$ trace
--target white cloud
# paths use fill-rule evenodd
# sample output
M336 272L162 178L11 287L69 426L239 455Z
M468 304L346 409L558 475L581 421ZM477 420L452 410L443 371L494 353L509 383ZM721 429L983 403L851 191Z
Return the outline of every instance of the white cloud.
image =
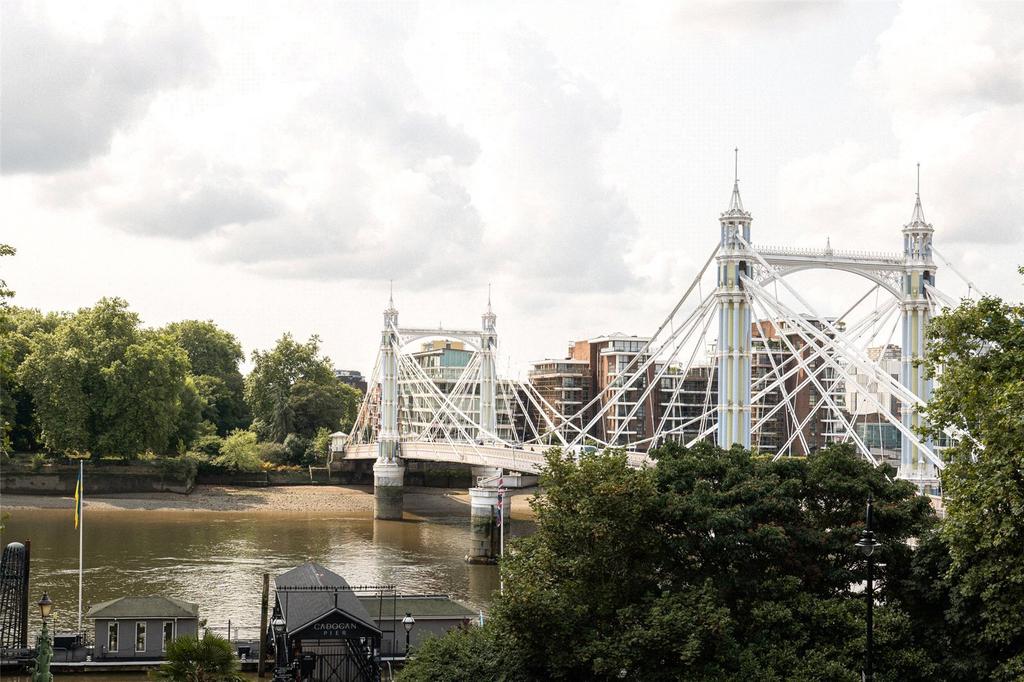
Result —
M906 3L856 70L856 80L867 96L888 110L896 143L893 153L880 155L871 140L847 139L820 153L787 164L781 175L780 202L788 222L801 228L831 232L834 244L855 248L864 243L898 245L898 229L909 219L914 198L915 163L922 163L922 197L927 218L935 224L937 247L947 254L975 258L984 252L989 266L1004 273L985 273L1007 283L1013 275L1013 259L1020 259L1019 250L1002 248L1024 238L1024 197L1019 193L1024 181L1024 33L1021 29L1022 7L1006 4Z
M129 128L144 112L157 93L201 75L207 64L204 36L192 17L169 8L138 27L111 21L97 42L58 33L47 19L44 6L11 0L0 3L0 22L3 26L0 56L2 63L0 138L0 167L4 173L48 173L82 165L107 151L114 135Z

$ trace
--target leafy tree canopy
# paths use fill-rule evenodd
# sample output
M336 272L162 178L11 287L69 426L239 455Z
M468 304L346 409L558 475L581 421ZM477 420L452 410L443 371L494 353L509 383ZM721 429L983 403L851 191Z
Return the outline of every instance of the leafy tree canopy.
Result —
M930 574L943 569L949 604L946 617L962 635L970 653L960 659L981 661L980 670L993 670L993 679L1024 679L1024 503L1024 305L1008 303L990 296L977 301L966 301L931 321L927 368L935 374L942 367L941 381L926 412L933 438L942 439L948 427L964 436L944 452L950 461L942 476L947 517L942 530L942 540L948 547L950 561L946 568L937 559L931 563ZM962 679L971 679L975 673L967 672Z
M868 492L874 493L880 539L876 624L878 680L919 679L936 673L932 656L909 640L906 612L889 599L892 583L911 573L912 551L907 541L926 532L936 523L929 504L906 482L893 481L845 447L832 447L804 459L769 461L739 449L724 451L705 445L689 450L671 444L655 451L659 466L644 470L630 469L624 453L611 451L581 456L578 462L552 450L540 482L546 494L534 500L537 532L516 542L501 566L506 590L496 600L489 621L478 635L504 663L501 677L494 675L486 659L474 659L478 639L424 643L409 679L428 679L428 662L458 658L481 679L628 680L858 680L864 645L864 597L853 588L864 576L864 560L854 545L863 527L863 511Z
M319 337L313 336L305 343L299 343L289 334L284 334L272 350L266 351L254 351L252 355L254 366L245 383L245 397L254 417L254 427L263 439L283 442L288 435L294 433L307 439L312 438L320 427L335 429L340 427L343 416L354 412L358 405L359 394L336 378L329 358L320 354Z
M168 334L141 328L138 315L130 311L125 300L104 298L92 307L60 319L50 332L33 334L28 353L18 369L17 377L31 397L43 441L48 448L58 451L87 451L99 454L135 455L146 450L161 452L173 449L174 437L180 429L183 404L192 400L187 379L189 368L188 356Z
M35 409L31 395L25 388L18 377L18 370L31 350L31 340L37 334L52 333L64 316L56 313L43 314L39 310L9 306L0 317L0 408L5 432L9 437L9 445L15 451L31 451L41 447L39 425L35 417Z
M244 357L240 343L232 334L220 328L211 321L186 320L169 324L163 329L173 337L188 355L192 373L195 377L195 388L203 403L202 418L214 424L218 434L225 435L232 430L249 426L249 413L244 398L244 380L238 366Z

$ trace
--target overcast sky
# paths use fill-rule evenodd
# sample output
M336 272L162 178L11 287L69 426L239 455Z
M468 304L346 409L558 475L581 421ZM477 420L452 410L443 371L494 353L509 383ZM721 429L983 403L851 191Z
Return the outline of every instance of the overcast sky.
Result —
M371 371L391 278L402 325L478 328L491 282L505 372L518 374L531 359L562 356L569 340L611 332L651 334L713 248L732 185L733 147L739 146L741 188L758 244L844 248L896 251L913 206L916 162L922 163L922 200L940 252L982 289L1019 300L1024 248L1024 4L743 2L347 4L333 2L49 3L2 0L2 99L0 111L0 239L19 249L1 268L20 306L75 310L105 296L122 296L151 326L185 318L212 319L238 336L247 351L269 347L281 333L318 334L336 366ZM802 279L813 304L834 313L848 280L818 275ZM966 289L943 265L938 286L956 296Z

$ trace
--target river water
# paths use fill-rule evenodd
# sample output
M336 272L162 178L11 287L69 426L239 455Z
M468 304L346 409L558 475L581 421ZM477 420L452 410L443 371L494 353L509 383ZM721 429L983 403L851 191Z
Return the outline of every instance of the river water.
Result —
M262 573L269 572L272 577L307 560L317 561L341 575L351 584L393 584L402 593L443 593L485 613L499 580L496 567L465 564L463 559L470 544L469 516L425 515L418 521L379 521L350 514L279 512L230 513L198 511L88 511L85 527L84 607L125 595L164 594L200 604L200 615L212 629L226 635L227 624L244 627L241 636L253 636L258 628ZM34 510L10 509L2 542L31 539L30 634L39 631L37 600L45 589L56 604L54 615L57 631L75 631L77 616L78 566L78 538L69 510L48 509ZM529 521L513 521L510 535L528 532L533 526Z

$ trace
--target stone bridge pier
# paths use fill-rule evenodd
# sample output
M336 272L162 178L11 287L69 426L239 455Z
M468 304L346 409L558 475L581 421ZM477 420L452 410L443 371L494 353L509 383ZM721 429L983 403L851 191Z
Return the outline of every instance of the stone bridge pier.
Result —
M388 462L378 461L373 465L374 481L374 518L384 520L399 520L403 519L404 495L404 480L405 466L395 461Z

